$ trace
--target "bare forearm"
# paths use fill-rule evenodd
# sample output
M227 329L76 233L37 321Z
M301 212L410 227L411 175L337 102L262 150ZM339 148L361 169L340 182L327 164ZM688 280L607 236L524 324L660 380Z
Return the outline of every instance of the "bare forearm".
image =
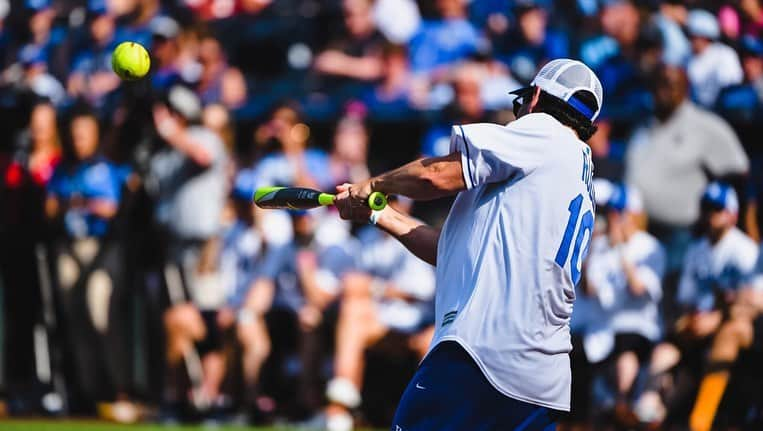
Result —
M186 132L181 132L172 136L167 139L170 144L179 151L187 155L193 162L202 167L210 166L212 159L210 153L197 142Z
M400 241L408 250L421 259L432 265L436 265L437 255L437 247L440 234L440 230L431 227L409 216L388 207L383 211L378 220L377 227L381 228Z
M459 153L454 153L447 156L432 158L419 159L394 170L371 179L371 187L374 191L378 191L388 194L402 195L418 200L429 200L454 194L466 188L461 169L461 158Z

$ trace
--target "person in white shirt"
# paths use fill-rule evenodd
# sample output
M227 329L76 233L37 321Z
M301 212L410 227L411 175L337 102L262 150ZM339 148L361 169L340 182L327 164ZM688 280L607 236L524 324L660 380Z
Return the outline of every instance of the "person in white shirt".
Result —
M332 403L327 412L327 430L346 430L353 421L347 410L358 406L361 401L365 351L370 348L392 353L411 350L421 358L426 353L433 334L435 274L432 266L409 253L401 243L391 236L369 226L359 233L360 244L358 270L344 277L339 319L337 324L334 377L327 386L327 398ZM413 203L409 199L398 197L390 205L399 212L409 214Z
M643 208L641 197L636 189L623 185L617 185L602 212L606 217L606 236L595 237L591 247L591 253L586 265L586 291L598 300L599 314L592 320L588 343L583 344L590 350L589 358L593 363L605 356L603 362L614 361L615 368L617 399L616 412L618 419L625 420L629 411L629 400L640 366L648 362L654 345L660 340L662 330L659 307L662 296L662 279L665 269L665 253L659 242L652 236L640 228L638 220Z
M727 86L738 84L743 81L744 75L738 55L733 49L717 40L720 36L720 28L716 17L706 10L696 9L689 12L686 24L691 43L693 53L689 61L687 70L694 98L699 104L707 108L712 108L720 91Z
M677 301L684 311L677 320L668 341L659 345L655 349L650 367L650 389L643 394L636 413L645 421L659 421L663 419L664 411L658 393L660 379L684 359L688 368L700 368L706 345L717 332L728 316L735 302L752 278L758 256L758 246L753 240L736 227L739 203L734 189L726 183L710 182L702 197L700 223L703 235L689 246L678 288ZM698 365L692 361L701 361Z
M594 224L591 150L585 143L593 133L603 97L600 81L588 67L577 60L558 59L545 64L529 87L516 91L515 113L517 120L505 126L494 124L469 124L452 128L450 155L418 160L362 183L340 185L335 203L344 219L368 220L399 239L412 253L436 266L435 334L428 353L403 394L391 429L408 431L427 430L506 429L541 430L553 428L558 410L570 410L570 317L575 296L574 289L581 277L581 263L587 253ZM423 200L458 194L441 231L389 208L373 213L367 206L368 196L375 191Z

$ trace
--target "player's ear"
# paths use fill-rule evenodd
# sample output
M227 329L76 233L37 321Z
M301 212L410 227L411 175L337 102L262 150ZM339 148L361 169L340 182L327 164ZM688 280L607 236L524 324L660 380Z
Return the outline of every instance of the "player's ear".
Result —
M537 87L533 87L532 99L531 99L529 108L528 112L534 112L539 100L541 88L536 86Z

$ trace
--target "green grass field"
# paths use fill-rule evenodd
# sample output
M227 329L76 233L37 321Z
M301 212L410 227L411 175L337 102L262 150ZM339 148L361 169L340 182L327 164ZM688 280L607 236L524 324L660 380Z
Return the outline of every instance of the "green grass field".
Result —
M144 425L119 425L93 421L58 420L54 421L50 420L46 421L40 420L0 420L0 431L298 431L297 429L285 427L251 427L229 426L204 426L200 425L176 426Z
M0 420L0 431L297 431L293 428L267 427L268 428L256 427L205 426L198 425L191 426L129 425L121 425L111 424L95 421L84 421L62 420L53 421L23 420L9 420L11 421Z

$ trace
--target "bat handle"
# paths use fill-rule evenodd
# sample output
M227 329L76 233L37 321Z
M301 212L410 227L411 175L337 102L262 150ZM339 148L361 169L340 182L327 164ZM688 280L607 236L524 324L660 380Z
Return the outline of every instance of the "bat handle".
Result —
M372 210L379 211L385 208L388 204L387 197L383 193L379 192L372 192L368 199L368 205Z

